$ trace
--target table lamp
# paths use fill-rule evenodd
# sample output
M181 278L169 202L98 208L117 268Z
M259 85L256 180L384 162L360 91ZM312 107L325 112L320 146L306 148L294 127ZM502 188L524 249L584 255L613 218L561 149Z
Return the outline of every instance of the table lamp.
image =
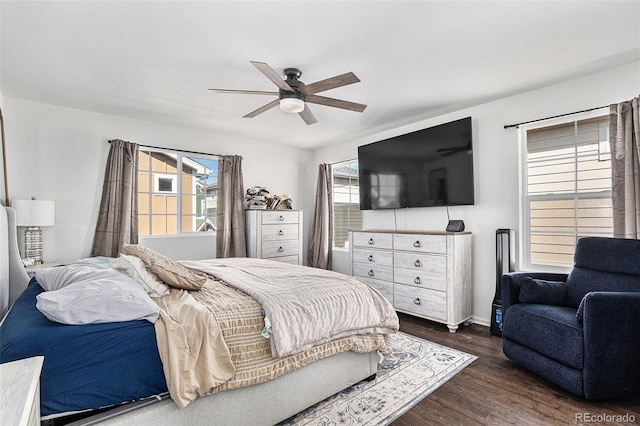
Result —
M31 200L23 199L15 199L11 200L11 207L15 209L16 213L16 225L27 227L24 234L24 241L25 247L23 257L33 259L34 264L41 264L43 261L42 255L43 251L42 226L53 226L55 223L55 201L36 200L33 196Z

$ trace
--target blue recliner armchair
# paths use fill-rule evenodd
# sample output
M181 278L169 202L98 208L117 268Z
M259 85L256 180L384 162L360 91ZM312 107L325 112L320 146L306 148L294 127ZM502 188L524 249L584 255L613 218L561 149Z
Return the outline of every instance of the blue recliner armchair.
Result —
M569 274L537 273L509 273L502 276L503 348L505 355L517 363L574 394L589 399L605 399L629 397L640 394L640 240L591 237L578 240L574 258L574 267Z

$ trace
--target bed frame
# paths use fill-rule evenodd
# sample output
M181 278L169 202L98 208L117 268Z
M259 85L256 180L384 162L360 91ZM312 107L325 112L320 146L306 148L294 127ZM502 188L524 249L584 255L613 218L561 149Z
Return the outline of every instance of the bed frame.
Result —
M368 353L357 353L348 351L320 360L270 381L245 388L226 391L197 399L184 409L178 409L171 399L155 400L128 404L76 421L73 425L101 424L108 425L123 425L158 424L185 425L203 424L214 425L273 425L292 416L310 406L362 380L370 378L376 374L378 357L376 351ZM0 314L3 318L10 307L27 286L29 279L22 264L18 248L14 209L1 206L0 211Z

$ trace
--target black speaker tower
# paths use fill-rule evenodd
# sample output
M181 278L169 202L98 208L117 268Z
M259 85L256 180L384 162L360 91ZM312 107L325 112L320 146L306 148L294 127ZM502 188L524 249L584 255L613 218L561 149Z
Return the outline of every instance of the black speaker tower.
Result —
M501 278L505 272L505 265L508 269L507 272L514 272L511 255L511 229L496 229L496 282L495 295L492 304L490 331L493 335L502 336L502 309L501 286ZM506 266L504 261L505 254L506 252L507 260Z

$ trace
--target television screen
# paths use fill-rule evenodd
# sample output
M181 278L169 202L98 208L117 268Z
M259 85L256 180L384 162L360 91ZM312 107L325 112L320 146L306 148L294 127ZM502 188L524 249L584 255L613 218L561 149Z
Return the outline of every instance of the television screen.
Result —
M358 147L360 210L463 205L474 205L474 185L471 117L462 119Z

